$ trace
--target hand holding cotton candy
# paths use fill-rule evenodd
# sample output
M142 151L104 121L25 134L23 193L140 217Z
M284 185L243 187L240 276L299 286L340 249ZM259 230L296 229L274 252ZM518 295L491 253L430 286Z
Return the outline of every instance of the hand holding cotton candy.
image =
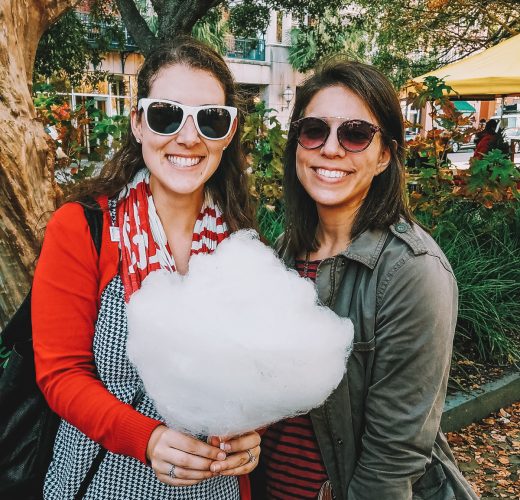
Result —
M264 426L289 416L305 413L324 402L343 377L353 337L353 328L349 319L339 317L328 308L316 305L317 297L312 283L299 277L295 271L287 270L271 249L262 244L253 231L238 231L219 245L213 254L191 256L189 273L184 276L163 271L152 272L144 281L140 290L133 295L128 306L128 356L138 371L150 396L169 427L196 435L234 435Z

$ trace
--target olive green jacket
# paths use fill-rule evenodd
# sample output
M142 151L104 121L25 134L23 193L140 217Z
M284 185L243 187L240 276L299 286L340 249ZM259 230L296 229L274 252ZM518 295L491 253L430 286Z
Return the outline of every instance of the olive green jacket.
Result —
M449 373L458 302L457 285L449 262L432 238L420 227L401 221L387 230L369 230L357 237L343 253L322 261L318 267L316 284L319 300L340 316L350 318L354 326L354 344L343 380L322 407L311 411L311 417L323 459L337 500L376 500L477 498L460 474L440 429L440 424ZM281 254L287 265L293 267L295 258Z

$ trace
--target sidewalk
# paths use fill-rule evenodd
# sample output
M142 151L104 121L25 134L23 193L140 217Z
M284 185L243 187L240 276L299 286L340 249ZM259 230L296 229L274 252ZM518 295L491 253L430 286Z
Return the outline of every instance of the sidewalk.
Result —
M461 154L451 154L447 156L452 162L452 169L459 170L466 170L470 167L469 163L469 159L472 155L472 151L471 154L467 153L463 155ZM514 162L517 167L520 168L520 153L516 153L514 158ZM456 160L457 156L463 156L463 160Z

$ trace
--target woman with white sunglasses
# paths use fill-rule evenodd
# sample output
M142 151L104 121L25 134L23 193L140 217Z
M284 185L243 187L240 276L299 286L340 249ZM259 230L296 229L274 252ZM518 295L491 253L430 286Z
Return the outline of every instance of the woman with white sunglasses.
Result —
M141 383L126 354L127 325L125 305L149 273L160 268L185 274L192 254L212 252L232 231L255 226L239 138L240 127L233 78L223 59L208 47L192 39L183 38L174 43L157 47L146 59L138 75L138 102L131 114L131 130L121 150L106 164L99 177L90 181L56 212L48 225L33 287L33 330L37 381L51 408L62 418L44 485L44 499L75 499L81 486L85 499L249 499L248 482L242 478L257 465L260 439L256 431L222 442L215 438L203 441L166 427L146 393L139 398ZM103 212L102 244L98 256L80 203L86 195L95 198ZM108 450L92 478L84 480L101 447Z
M405 202L403 169L404 131L400 104L389 80L372 66L340 59L326 63L298 89L284 160L284 190L286 214L286 229L279 248L285 261L303 276L314 281L320 302L342 317L350 318L354 326L354 345L342 381L322 406L304 415L273 424L262 437L262 470L257 470L260 494L254 498L363 500L458 499L477 498L458 470L440 427L450 365L452 344L457 314L457 286L451 267L435 241L414 222Z

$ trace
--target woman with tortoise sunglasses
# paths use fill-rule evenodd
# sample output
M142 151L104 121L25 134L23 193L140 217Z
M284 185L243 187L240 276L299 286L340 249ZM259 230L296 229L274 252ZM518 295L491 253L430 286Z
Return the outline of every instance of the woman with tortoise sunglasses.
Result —
M282 258L305 278L315 281L319 301L341 317L349 317L354 325L354 344L342 382L322 406L306 414L272 425L262 437L262 469L255 471L255 498L365 500L385 499L406 500L423 498L450 499L477 499L458 470L440 427L451 357L452 343L457 313L457 284L448 261L432 238L413 221L405 201L403 168L404 132L400 104L389 80L369 65L337 59L324 64L298 89L284 160L285 167L284 190L287 228L278 246Z

